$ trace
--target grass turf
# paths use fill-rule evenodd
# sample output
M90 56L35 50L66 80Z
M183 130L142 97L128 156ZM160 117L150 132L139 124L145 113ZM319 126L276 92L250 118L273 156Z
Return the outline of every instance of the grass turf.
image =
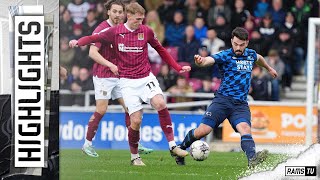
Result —
M148 166L142 167L135 167L130 165L130 153L126 150L96 150L100 157L96 158L90 157L82 153L80 149L75 150L60 150L60 179L64 180L65 179L92 179L96 180L101 179L108 179L112 180L125 179L136 180L173 179L184 179L182 180L195 179L199 180L202 179L236 179L240 176L250 174L247 169L247 160L243 152L211 152L207 160L201 162L195 161L189 156L186 159L186 166L177 166L174 160L170 155L168 151L156 151L147 155L141 155L143 162ZM264 170L269 170L280 162L284 161L288 157L281 155L275 155L275 154L268 157L267 161L262 164Z

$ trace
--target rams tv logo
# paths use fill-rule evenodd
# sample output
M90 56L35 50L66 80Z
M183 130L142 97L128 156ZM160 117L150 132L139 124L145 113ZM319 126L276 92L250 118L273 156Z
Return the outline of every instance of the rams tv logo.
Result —
M44 124L45 110L44 89L45 85L44 68L44 16L15 16L15 57L14 61L15 65L14 106L15 142L15 167L44 167Z
M316 176L317 174L316 166L285 166L285 176Z

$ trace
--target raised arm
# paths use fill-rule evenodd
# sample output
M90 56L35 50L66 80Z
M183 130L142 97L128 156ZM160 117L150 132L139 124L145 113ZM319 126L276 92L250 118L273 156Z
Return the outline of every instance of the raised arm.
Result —
M212 58L211 56L203 57L199 56L201 55L195 55L194 57L195 63L197 66L202 67L210 66L214 64L215 62L214 58Z
M89 45L90 44L95 42L106 43L112 43L113 38L114 36L113 31L114 33L114 28L111 28L107 31L106 31L96 34L94 34L90 36L85 36L81 38L78 40L72 40L69 42L69 46L73 48L79 46Z
M98 35L100 34L96 34L89 36L85 36L81 38L78 40L73 40L69 41L69 46L73 48L79 46L83 46L88 45L95 42L101 42L104 40Z
M259 54L257 54L257 59L256 64L266 69L270 75L274 78L276 78L278 75L276 71L270 66L268 65L264 58L265 57L263 57Z

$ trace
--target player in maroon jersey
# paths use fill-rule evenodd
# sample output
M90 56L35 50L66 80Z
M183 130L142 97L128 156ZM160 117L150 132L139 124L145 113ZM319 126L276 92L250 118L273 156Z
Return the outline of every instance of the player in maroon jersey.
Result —
M89 55L95 62L93 68L93 79L95 90L96 108L95 112L91 117L88 123L88 128L85 142L82 148L83 152L88 155L92 157L98 157L98 155L93 148L92 144L92 140L95 135L100 121L103 116L106 112L108 105L109 99L117 99L124 108L126 112L126 126L129 127L130 123L130 118L128 113L126 110L122 96L119 82L118 69L116 63L112 45L110 43L102 44L97 42L90 47ZM110 28L121 23L124 18L124 6L120 0L109 0L105 5L106 11L107 9L108 19L104 21L94 30L93 34L97 34L101 32L106 31ZM139 153L149 153L154 150L146 148L139 144Z
M71 40L69 43L70 47L81 46L95 42L108 43L112 44L116 53L116 57L119 73L121 90L125 104L129 111L131 123L128 135L131 154L131 165L145 165L142 161L138 153L138 143L140 139L140 133L139 131L142 119L142 101L151 104L158 112L161 127L168 141L171 154L174 156L184 157L188 155L188 152L177 146L174 140L171 118L164 99L162 91L156 78L151 72L151 67L147 55L147 44L149 43L159 54L163 60L180 73L191 70L190 66L185 66L181 67L167 52L165 48L163 48L150 28L142 24L145 14L144 8L136 2L128 4L126 7L127 17L127 22L123 24L111 28L107 31L90 36L86 36L78 40Z

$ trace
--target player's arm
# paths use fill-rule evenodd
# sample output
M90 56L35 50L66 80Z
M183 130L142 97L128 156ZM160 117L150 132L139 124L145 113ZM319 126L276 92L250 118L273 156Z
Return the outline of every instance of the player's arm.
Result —
M104 43L111 43L113 35L110 28L108 31L100 32L102 33L94 34L89 36L85 36L83 37L78 40L73 40L69 41L69 46L73 48L79 46L89 45L89 44L97 42Z
M265 68L272 77L275 78L278 76L277 72L270 66L268 65L264 58L264 57L259 54L257 54L257 59L256 64L260 66L261 67Z
M214 64L215 62L214 58L210 57L212 56L203 57L199 55L195 55L194 57L195 63L197 66L202 67L210 66Z
M151 30L149 30L148 38L148 42L159 54L162 59L163 60L170 66L174 68L177 71L181 73L192 70L190 66L183 66L181 67L172 57L167 51L160 43L154 35L153 31Z
M91 47L90 45L89 56L89 57L95 61L96 62L104 66L109 67L112 72L116 75L118 75L118 70L117 66L112 63L104 58L99 52L99 48L93 45Z

